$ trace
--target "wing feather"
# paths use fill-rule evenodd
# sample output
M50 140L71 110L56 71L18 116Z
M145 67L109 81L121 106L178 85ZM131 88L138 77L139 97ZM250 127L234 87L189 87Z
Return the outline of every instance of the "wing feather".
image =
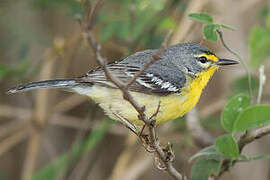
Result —
M130 87L129 89L132 91L141 92L149 94L153 94L166 95L177 92L180 92L180 88L179 88L172 83L164 80L159 76L156 74L147 72L143 72ZM121 63L115 62L117 63L112 63L107 65L108 68L111 74L117 78L124 83L128 83L140 70L140 67L129 65L126 63ZM84 76L83 76L77 79L81 82L89 82L100 85L100 86L104 86L112 88L117 88L114 84L106 79L105 74L101 68L98 68L98 69L90 71Z

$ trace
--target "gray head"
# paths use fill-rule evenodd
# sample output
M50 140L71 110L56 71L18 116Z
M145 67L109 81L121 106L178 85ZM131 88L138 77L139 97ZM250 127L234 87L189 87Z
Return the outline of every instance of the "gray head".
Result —
M238 62L233 60L223 59L218 58L217 56L208 49L200 45L193 43L182 43L169 47L167 50L164 54L164 58L168 59L183 71L191 75L192 75L196 76L198 73L203 72L214 66L228 65L237 64Z

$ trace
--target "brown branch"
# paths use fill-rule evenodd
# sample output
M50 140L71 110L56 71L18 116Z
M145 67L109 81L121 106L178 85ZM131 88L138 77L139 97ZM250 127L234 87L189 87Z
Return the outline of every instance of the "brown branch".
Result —
M150 143L162 163L165 165L166 169L170 175L176 179L184 179L184 177L173 167L172 163L171 158L168 158L168 153L161 148L160 143L157 137L155 122L151 120L146 116L145 111L145 107L140 105L135 100L128 90L128 86L112 75L106 65L106 63L102 56L101 57L100 51L101 47L100 46L96 41L91 31L92 31L93 25L92 27L92 22L87 21L90 17L86 17L84 22L81 25L83 32L85 33L90 46L94 52L96 60L101 67L104 71L106 78L113 83L121 90L123 94L123 98L129 102L136 110L138 113L138 119L143 121L148 128L149 129ZM162 47L152 56L152 63L161 58L162 55L166 48ZM90 7L89 3L85 3L85 8L86 10L90 10L89 5ZM136 79L136 75L135 78L129 82L130 86ZM142 68L142 70L138 73L143 73L144 71L147 67L146 68ZM96 12L98 11L94 9L98 6L95 6L95 8L91 11ZM85 13L88 14L93 14L91 13Z
M153 113L149 119L152 120L155 118L156 118L156 117L160 111L160 106L161 102L159 101L156 111Z
M151 57L150 61L147 62L138 73L137 72L130 81L126 84L126 88L128 89L136 80L139 76L143 74L143 72L147 69L154 63L158 60L159 60L161 56L162 56L166 49L168 45L168 43L173 31L171 29L166 36L164 40L160 49Z
M205 147L214 144L214 138L207 132L202 128L199 121L198 116L197 110L195 108L191 110L187 115L186 122L187 120L187 126L192 136L195 141L195 143L201 147Z
M237 143L238 143L239 152L241 153L245 146L250 143L257 139L258 139L268 134L270 134L270 125L263 127L262 128L251 131L247 131L244 135L241 136ZM225 42L222 31L218 29L217 32L220 38L222 44L231 54L235 55L238 59L243 65L245 69L248 76L249 92L250 97L252 98L251 78L251 74L249 69L247 65L243 60L240 55L232 50ZM237 160L224 160L221 165L221 170L219 173L215 178L217 178L221 176L226 172L239 161Z
M257 139L259 139L269 134L270 134L270 124L261 128L253 130L249 132L242 135L239 139L237 143L238 144L239 152L241 153L246 145L250 144L251 143ZM221 165L221 170L217 177L221 177L225 172L229 171L231 167L235 165L238 161L239 160L232 160L234 161L228 160L224 160Z
M195 22L187 18L188 14L196 12L201 12L205 6L206 6L209 1L210 0L199 0L201 1L194 0L190 0L188 6L187 10L184 13L176 31L174 34L170 43L172 45L176 44L183 41L190 40L192 41L194 39L190 39L190 38L193 33L192 31L193 31L192 27L194 26ZM196 144L200 146L201 147L207 146L214 143L214 138L207 132L201 127L197 111L195 106L195 108L186 114L186 121L187 127L193 138Z
M116 113L112 113L122 122L122 124L136 135L138 135L137 128L133 125L135 124L133 124L126 119L120 115Z
M240 152L241 152L246 145L254 141L255 140L260 138L264 136L269 134L270 132L270 125L266 125L268 126L265 126L261 128L257 129L243 135L238 142L238 144Z

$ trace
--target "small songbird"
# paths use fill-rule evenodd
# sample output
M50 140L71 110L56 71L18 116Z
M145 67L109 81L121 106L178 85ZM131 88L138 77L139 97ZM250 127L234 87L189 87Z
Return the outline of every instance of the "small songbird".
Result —
M159 106L159 112L156 117L156 124L164 123L182 116L193 108L198 101L204 88L213 74L220 66L238 64L238 62L233 60L223 59L218 58L215 54L203 46L193 43L181 43L170 47L164 52L160 59L155 62L138 77L134 83L130 86L129 91L134 98L141 106L145 106L145 112L148 117L154 114ZM57 79L34 82L18 86L9 90L8 93L15 93L40 88L60 88L88 96L97 103L106 113L111 119L119 120L116 113L130 122L136 125L142 125L145 123L138 119L138 112L124 99L121 91L111 82L106 79L103 69L99 67L90 71L86 75L71 79ZM158 50L145 50L136 53L125 58L124 60L107 64L108 69L113 76L125 83L129 82L136 73L140 71L142 67L146 64Z

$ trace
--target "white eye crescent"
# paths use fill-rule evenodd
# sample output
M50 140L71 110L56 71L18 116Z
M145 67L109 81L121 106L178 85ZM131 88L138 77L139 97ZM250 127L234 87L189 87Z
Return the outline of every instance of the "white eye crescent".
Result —
M211 64L211 60L210 62L205 56L200 56L202 57L198 57L198 63L199 63L201 67L205 68L209 68Z

